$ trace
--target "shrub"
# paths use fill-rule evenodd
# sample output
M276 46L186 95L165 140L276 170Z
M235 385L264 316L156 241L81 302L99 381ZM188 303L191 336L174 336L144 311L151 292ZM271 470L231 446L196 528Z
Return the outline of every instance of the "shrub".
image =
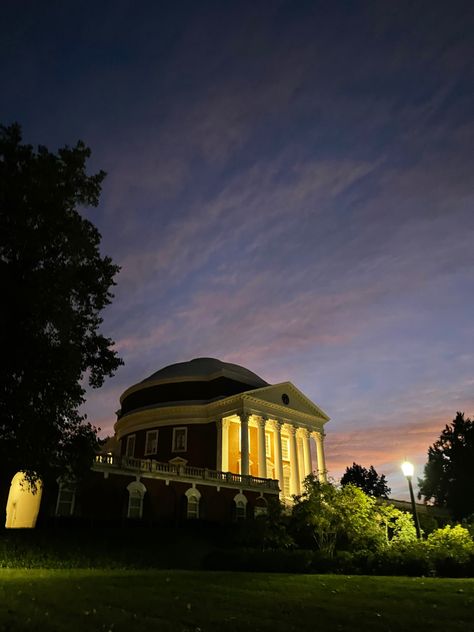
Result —
M389 575L424 576L431 575L433 571L433 565L426 546L423 541L416 541L412 542L403 542L395 543L391 546L379 554L376 561L376 566L373 570L374 574Z
M474 565L474 543L469 531L460 525L449 526L439 529L430 534L426 542L426 545L436 573L441 576L460 577L473 575Z
M383 546L386 540L386 529L380 518L381 512L375 500L353 485L347 485L339 489L332 484L319 482L313 475L309 475L304 482L304 494L296 497L289 525L291 533L299 547L312 548L330 556L337 550L356 550L362 548L377 548Z
M474 542L468 530L460 525L452 526L448 525L442 529L438 529L430 534L427 539L427 544L432 554L436 557L442 556L444 557L448 556L458 560L460 562L464 562L468 561L469 557L474 554Z

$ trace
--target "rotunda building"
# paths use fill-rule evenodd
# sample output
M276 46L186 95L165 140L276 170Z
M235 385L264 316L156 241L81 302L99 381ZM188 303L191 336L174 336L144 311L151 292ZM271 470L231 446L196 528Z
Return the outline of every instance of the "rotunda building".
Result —
M126 390L120 400L121 405L115 427L117 440L121 443L121 454L128 457L155 458L159 461L184 463L216 470L278 480L284 497L301 492L301 479L316 469L323 479L326 472L323 442L323 426L329 419L325 413L288 382L272 386L247 368L212 358L197 358L190 361L167 366ZM316 468L313 464L312 452L316 452ZM314 439L316 450L312 449L310 438Z
M63 515L81 510L83 516L97 520L116 518L153 521L200 519L221 522L252 517L265 511L269 499L279 497L290 503L292 495L301 493L303 480L310 472L316 472L322 481L326 478L324 451L324 425L330 418L289 381L271 385L247 368L213 358L197 358L190 361L166 366L126 390L121 396L114 436L96 457L92 470L89 491L83 493L79 503L72 485L60 486L57 503Z

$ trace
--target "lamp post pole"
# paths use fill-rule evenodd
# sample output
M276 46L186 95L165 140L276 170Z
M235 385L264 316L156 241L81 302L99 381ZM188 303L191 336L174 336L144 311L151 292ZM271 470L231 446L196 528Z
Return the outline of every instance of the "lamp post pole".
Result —
M408 482L409 491L410 495L413 516L415 524L417 539L421 539L421 532L420 527L415 501L412 483L412 478L414 471L414 467L410 462L405 461L402 465L402 470Z

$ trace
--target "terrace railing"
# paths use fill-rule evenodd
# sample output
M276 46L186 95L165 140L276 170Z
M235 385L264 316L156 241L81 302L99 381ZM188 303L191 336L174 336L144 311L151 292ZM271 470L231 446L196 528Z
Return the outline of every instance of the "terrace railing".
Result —
M278 480L263 478L247 475L219 471L180 464L158 462L153 459L145 459L103 453L95 455L95 465L97 469L118 469L150 474L162 478L182 478L194 480L203 480L238 487L251 487L275 491L279 491L279 484Z

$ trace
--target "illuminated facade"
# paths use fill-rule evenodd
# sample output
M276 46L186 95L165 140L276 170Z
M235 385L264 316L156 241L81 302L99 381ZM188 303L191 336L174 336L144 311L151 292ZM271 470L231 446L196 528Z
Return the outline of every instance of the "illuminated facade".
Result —
M291 495L300 493L303 479L311 472L316 472L322 481L326 478L324 451L324 425L330 418L290 382L271 385L244 367L210 358L199 358L186 362L168 366L129 388L121 395L114 436L97 456L89 477L80 486L60 479L55 496L50 498L49 512L61 517L73 517L99 523L129 519L150 522L175 522L196 518L214 522L224 522L252 517L266 511L267 502L274 497L291 503Z
M198 358L188 362L168 366L126 390L121 397L113 444L109 453L98 456L94 470L109 476L125 467L134 468L139 472L142 487L134 489L137 516L140 512L139 494L145 499L150 481L160 482L166 487L179 485L192 515L216 519L229 517L230 512L219 511L220 499L232 494L234 514L250 510L254 514L264 507L269 496L278 494L288 503L292 495L300 493L302 480L311 472L317 472L321 480L327 478L324 451L324 425L330 418L288 381L272 386L244 367L210 358Z

